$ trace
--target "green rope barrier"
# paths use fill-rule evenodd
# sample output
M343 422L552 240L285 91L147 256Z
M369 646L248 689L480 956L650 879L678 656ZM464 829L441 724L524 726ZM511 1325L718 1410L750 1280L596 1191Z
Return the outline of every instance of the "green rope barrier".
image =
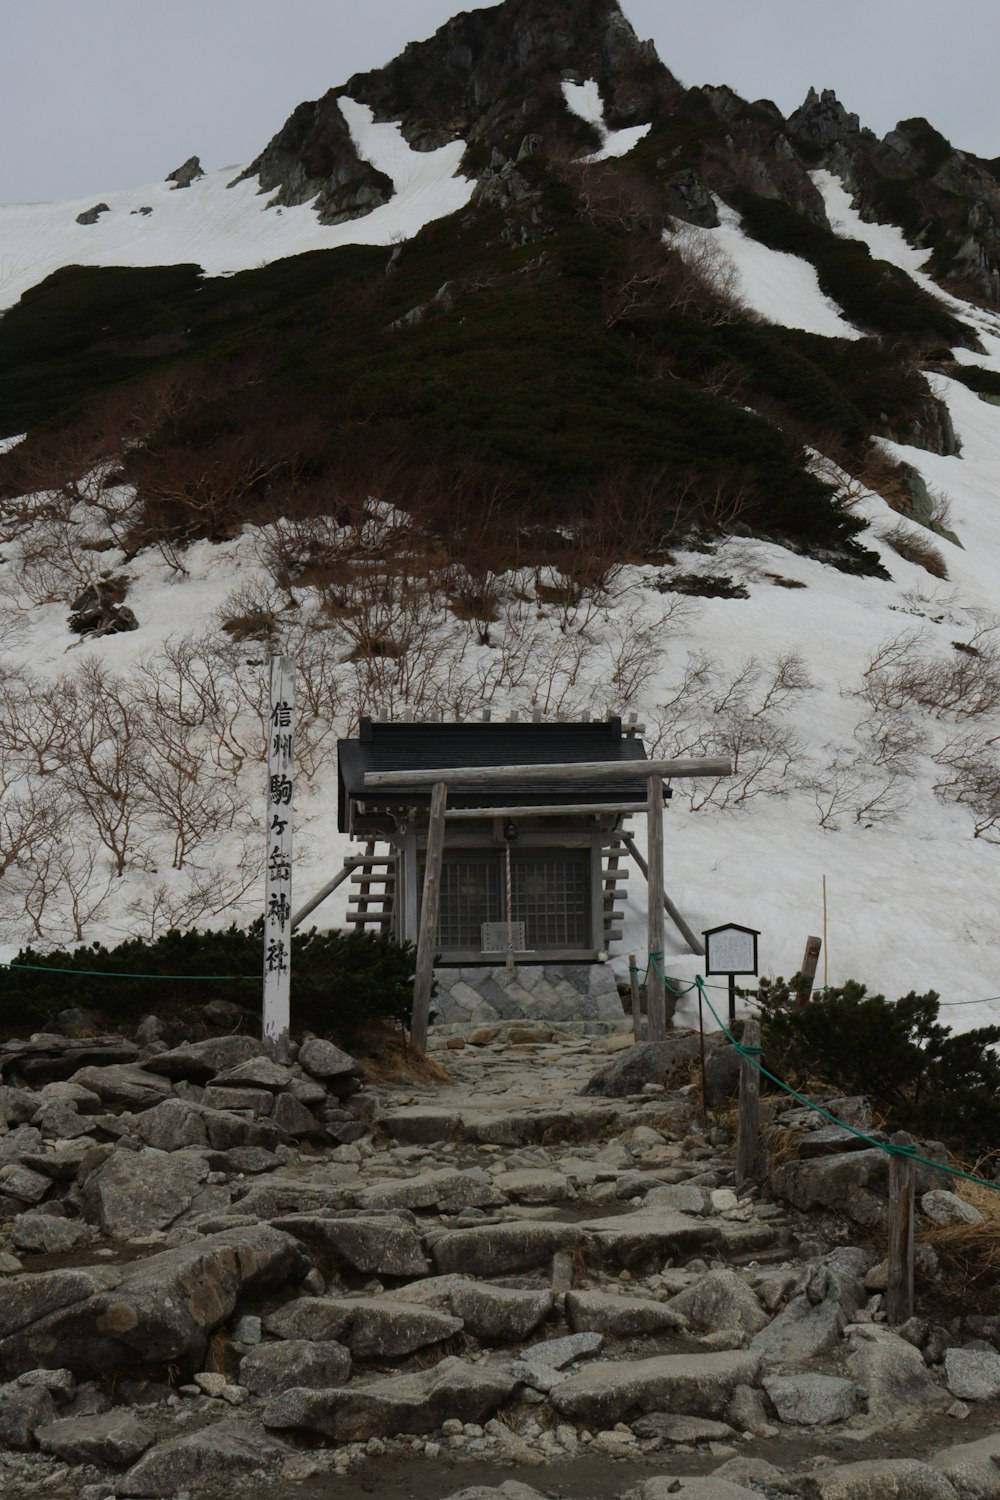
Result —
M973 1005L982 1005L994 1003L1000 1003L1000 995L981 999L952 1002L939 1001L939 1009L962 1007ZM751 994L747 991L741 991L742 997L747 1003L759 1006L760 1002ZM833 986L815 986L811 993L815 995L824 995ZM704 988L726 989L728 987L721 985L715 985L704 982ZM897 1001L887 1001L888 1004L894 1005L900 1003Z
M977 1184L995 1192L1000 1192L1000 1185L977 1176L918 1155L916 1144L900 1144L879 1141L849 1124L798 1092L763 1066L756 1057L764 1049L745 1046L734 1037L716 1012L706 992L705 983L701 976L696 976L695 982L719 1028L740 1056L746 1057L757 1069L759 1073L806 1107L859 1139L889 1155L903 1155L934 1170Z
M130 971L98 971L55 966L0 963L0 968L12 971L26 971L56 974L70 974L89 977L108 977L151 980L178 980L223 981L260 980L260 974L248 975L215 975L159 974L134 973Z
M663 973L659 966L657 959L663 956L662 952L656 953L650 951L649 956L649 962L664 985L673 995L680 997L696 988L697 981L683 989L677 989Z

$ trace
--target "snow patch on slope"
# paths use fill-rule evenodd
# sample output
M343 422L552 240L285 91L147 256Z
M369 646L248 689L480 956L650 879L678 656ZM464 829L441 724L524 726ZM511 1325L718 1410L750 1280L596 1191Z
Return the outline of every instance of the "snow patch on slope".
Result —
M345 99L340 103L359 153L392 179L396 192L391 201L361 218L336 225L321 225L310 204L270 209L253 178L230 185L239 168L214 170L180 191L165 183L106 194L107 209L92 226L75 223L77 215L93 206L92 198L54 204L0 205L0 308L8 307L55 270L67 265L118 266L160 266L195 262L210 276L230 274L308 251L353 244L384 245L413 236L428 223L462 209L471 198L475 183L458 174L465 143L457 140L429 153L412 151L396 124L374 124L368 107Z
M650 124L613 131L609 130L605 122L603 104L600 96L599 87L595 80L588 80L581 84L564 81L562 87L564 98L571 112L595 127L602 136L602 146L598 151L583 158L583 162L594 163L627 155L651 130Z
M1000 357L1000 314L967 302L941 288L923 269L930 257L930 251L909 245L899 226L866 222L852 204L851 195L840 180L829 172L817 170L809 174L822 197L832 231L840 237L857 240L865 244L874 258L884 261L904 271L919 287L942 303L953 313L975 329L986 350L994 357ZM961 363L987 363L978 352L959 347L952 352Z
M683 250L687 247L696 253L706 249L723 258L735 276L734 289L751 310L770 322L824 336L856 340L863 336L842 315L836 305L821 290L815 268L799 257L770 249L744 233L738 213L716 198L719 228L704 228L680 223L665 238Z

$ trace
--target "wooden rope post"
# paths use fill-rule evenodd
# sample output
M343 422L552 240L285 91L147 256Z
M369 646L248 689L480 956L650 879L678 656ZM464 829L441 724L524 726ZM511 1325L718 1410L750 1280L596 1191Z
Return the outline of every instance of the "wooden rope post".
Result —
M886 1310L887 1322L891 1325L901 1324L914 1315L914 1163L912 1157L904 1153L894 1153L890 1156L889 1171L888 1247ZM897 1132L890 1138L893 1145L912 1145L912 1138L904 1132Z
M415 1051L422 1054L426 1049L440 901L441 872L445 825L445 812L448 788L446 782L436 782L432 790L422 905L419 924L410 1041Z
M648 885L647 889L649 966L647 974L647 1003L648 1037L651 1042L666 1041L666 994L663 976L664 952L663 855L663 781L659 775L650 775L647 781L648 863Z
M754 1174L758 1157L758 1140L760 1113L760 1072L753 1058L741 1057L740 1064L736 1178L736 1185L738 1189ZM760 1026L758 1021L748 1018L744 1023L742 1042L745 1048L756 1049L760 1047Z
M631 952L628 957L633 1029L633 1037L635 1042L640 1042L642 1038L641 1002L639 988L636 955Z

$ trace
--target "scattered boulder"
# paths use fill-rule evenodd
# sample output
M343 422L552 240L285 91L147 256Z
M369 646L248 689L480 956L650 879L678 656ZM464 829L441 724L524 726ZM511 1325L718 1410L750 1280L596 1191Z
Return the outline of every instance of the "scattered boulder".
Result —
M755 1295L737 1273L727 1270L716 1270L700 1278L689 1288L671 1299L669 1306L673 1312L688 1320L695 1327L711 1332L727 1329L734 1329L747 1334L755 1334L768 1325L769 1319Z
M158 1151L173 1152L192 1146L205 1146L208 1141L207 1129L201 1110L196 1106L179 1098L167 1098L134 1118L130 1124L136 1136L148 1146Z
M427 1263L420 1237L412 1227L395 1216L358 1216L335 1218L299 1214L275 1218L276 1226L301 1241L322 1273L327 1276L346 1266L364 1273L399 1277L423 1277L427 1272Z
M991 1401L1000 1397L1000 1354L988 1349L962 1348L949 1348L944 1354L944 1364L946 1384L952 1395L962 1400Z
M674 1305L646 1298L620 1296L612 1293L571 1291L566 1294L565 1305L567 1321L573 1331L593 1331L614 1337L626 1337L648 1335L685 1328L689 1321Z
M645 1042L637 1043L615 1056L612 1061L595 1073L582 1091L584 1095L617 1098L640 1094L647 1083L668 1085L683 1074L685 1082L690 1063L699 1055L699 1042L696 1036L672 1038L663 1042Z
M771 1376L764 1379L762 1384L781 1421L797 1426L819 1426L846 1419L853 1415L856 1398L856 1390L853 1382L837 1377L814 1373L802 1372L792 1376Z
M940 1226L959 1224L975 1225L983 1222L984 1215L971 1204L964 1201L952 1192L938 1189L924 1193L920 1200L923 1213L933 1223Z
M851 1150L810 1159L783 1161L771 1175L771 1191L803 1211L821 1208L868 1228L883 1230L886 1221L888 1192L888 1154L874 1147L863 1150ZM953 1180L945 1174L917 1163L914 1168L915 1190L921 1193L950 1186ZM939 1149L932 1143L923 1143L921 1155L934 1155Z
M214 1086L221 1087L265 1089L277 1093L287 1088L292 1082L294 1075L289 1067L275 1062L267 1056L254 1056L215 1075L210 1081Z
M41 1449L70 1464L86 1464L122 1467L135 1462L155 1441L154 1430L126 1409L118 1407L104 1414L64 1417L40 1428L35 1434Z
M284 1133L274 1122L251 1119L226 1109L211 1109L202 1107L201 1115L204 1122L209 1144L214 1150L225 1151L238 1147L255 1147L272 1152L284 1139Z
M862 1461L823 1469L816 1473L802 1476L800 1483L803 1496L808 1500L958 1500L957 1492L945 1476L913 1458Z
M867 1391L868 1415L880 1422L898 1424L916 1421L928 1409L943 1409L947 1402L917 1348L882 1326L858 1326L852 1333L853 1349L847 1360L848 1369L857 1384Z
M230 1481L263 1470L275 1469L287 1455L287 1449L249 1422L232 1418L202 1428L198 1431L157 1444L122 1477L119 1492L140 1500L153 1500L185 1490L199 1489L211 1483Z
M109 205L102 201L76 216L76 222L81 225L88 226L95 224L101 215L110 211Z
M464 1324L467 1331L476 1338L490 1342L517 1343L529 1337L547 1318L555 1302L551 1291L537 1291L498 1287L468 1281L451 1292L450 1303L453 1312Z
M264 1426L274 1429L309 1429L340 1442L360 1441L404 1433L429 1433L448 1419L481 1424L514 1395L518 1385L517 1377L501 1364L469 1364L457 1358L447 1358L430 1370L376 1381L366 1386L313 1392L294 1388L273 1399L263 1410Z
M327 1040L312 1036L302 1043L298 1057L299 1066L314 1077L326 1081L358 1076L361 1071L360 1064L351 1056Z
M0 1167L0 1193L23 1204L37 1204L48 1194L52 1182L45 1174L34 1171L19 1163L8 1163Z
M929 1460L930 1466L945 1476L953 1485L963 1500L997 1500L1000 1495L1000 1433L993 1433L974 1442L953 1446L937 1452Z
M326 1389L343 1385L351 1374L351 1355L344 1346L331 1339L310 1338L290 1338L281 1342L261 1344L249 1351L242 1359L239 1369L239 1383L255 1394L270 1396L291 1388Z
M186 1153L116 1151L88 1178L81 1194L81 1208L84 1216L104 1233L114 1238L129 1240L153 1230L164 1229L190 1208L199 1189L208 1176L208 1167L203 1157Z
M16 1217L11 1230L11 1244L19 1251L38 1254L55 1254L74 1249L93 1240L94 1232L91 1226L78 1220L71 1220L36 1211L30 1211Z
M57 1417L56 1404L50 1392L42 1386L24 1387L17 1383L0 1386L0 1442L12 1448L25 1450L34 1447L34 1432L52 1421Z
M356 1358L392 1359L407 1355L418 1349L447 1340L462 1330L462 1320L431 1308L393 1300L362 1297L304 1298L290 1303L266 1320L266 1329L282 1338L304 1340L335 1340L345 1345Z
M208 1039L182 1045L150 1057L145 1064L145 1069L172 1079L184 1079L206 1082L215 1075L235 1067L253 1057L263 1055L262 1042L247 1036L235 1035Z
M120 1371L173 1363L196 1370L200 1367L211 1333L231 1315L240 1297L301 1279L308 1267L294 1239L264 1224L229 1230L124 1266L50 1272L8 1279L7 1296L0 1308L0 1372L12 1375L54 1362L75 1371Z
M626 1418L630 1413L663 1410L692 1415L721 1417L737 1385L754 1383L760 1364L758 1357L746 1351L721 1352L660 1356L638 1361L609 1361L591 1365L566 1377L552 1391L551 1400L559 1411L592 1427L607 1427Z
M138 1065L124 1063L116 1065L88 1066L81 1067L72 1075L72 1081L95 1093L105 1106L140 1111L153 1107L171 1094L171 1085L169 1079Z

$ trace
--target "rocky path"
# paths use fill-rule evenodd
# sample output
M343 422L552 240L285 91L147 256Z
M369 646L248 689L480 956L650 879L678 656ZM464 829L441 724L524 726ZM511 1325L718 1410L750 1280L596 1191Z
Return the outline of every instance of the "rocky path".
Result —
M633 1049L630 1036L589 1037L526 1023L432 1039L450 1083L362 1085L358 1064L325 1041L308 1041L288 1068L272 1063L240 1034L169 1045L151 1018L134 1039L42 1036L0 1046L0 1217L0 1492L6 1497L215 1497L409 1495L425 1500L534 1500L534 1496L734 1499L785 1494L811 1500L980 1500L1000 1495L1000 1319L971 1315L942 1327L923 1317L889 1330L882 1311L879 1216L884 1213L884 1157L789 1110L780 1127L801 1137L767 1186L736 1194L725 1109L706 1132L690 1077L692 1038ZM938 1219L966 1211L940 1181L925 1180L925 1208Z

